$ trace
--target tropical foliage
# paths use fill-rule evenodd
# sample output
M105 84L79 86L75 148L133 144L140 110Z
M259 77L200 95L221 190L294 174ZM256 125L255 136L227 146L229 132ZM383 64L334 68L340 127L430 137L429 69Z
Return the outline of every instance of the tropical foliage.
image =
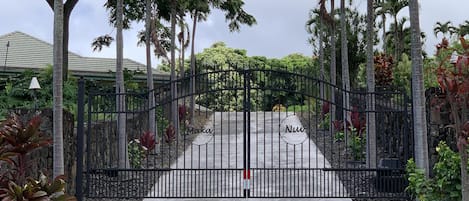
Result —
M38 74L34 73L33 71L27 70L18 75L9 77L9 78L0 84L1 85L5 86L5 89L0 91L0 119L5 119L9 109L22 108L34 108L35 101L33 97L36 96L38 108L50 108L53 106L52 95L53 77L52 66L47 66ZM64 102L64 108L76 115L76 106L77 82L72 76L64 82L63 90ZM41 89L36 91L33 91L28 89L32 76L37 76L40 83Z
M414 160L410 159L407 164L406 169L407 177L409 184L406 190L415 198L421 201L445 200L446 201L461 201L461 171L459 166L461 159L459 155L455 152L444 142L440 142L436 149L438 156L438 160L434 166L433 169L434 176L430 179L425 177L424 171L416 167Z
M40 172L39 179L26 178L26 172L29 162L28 155L38 149L50 146L53 141L49 138L44 136L39 129L41 122L40 116L33 117L27 124L23 124L19 116L12 115L0 125L0 162L3 162L2 166L8 167L0 171L0 198L4 201L29 200L49 200L56 201L75 200L75 198L65 193L65 183L63 175L57 176L53 181L49 181L45 175Z

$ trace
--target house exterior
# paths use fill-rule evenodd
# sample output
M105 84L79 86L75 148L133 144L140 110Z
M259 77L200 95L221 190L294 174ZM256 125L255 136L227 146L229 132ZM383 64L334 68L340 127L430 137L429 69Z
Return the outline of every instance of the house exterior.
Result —
M53 63L53 45L44 41L19 31L16 31L0 36L0 77L17 74L29 69L34 71L38 71L43 68ZM88 79L103 80L115 80L115 73L116 59L110 58L84 57L72 52L68 52L69 60L69 71L72 76L80 77L82 76ZM123 65L124 69L143 73L134 77L137 80L146 81L146 65L140 63L129 59L123 59ZM154 69L153 73L155 85L167 82L170 78L169 73L164 72Z

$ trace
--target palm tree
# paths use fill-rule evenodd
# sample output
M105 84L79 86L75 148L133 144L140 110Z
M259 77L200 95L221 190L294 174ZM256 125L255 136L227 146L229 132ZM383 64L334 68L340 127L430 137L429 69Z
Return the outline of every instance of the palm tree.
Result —
M375 89L375 77L374 64L373 49L374 27L374 13L373 0L367 0L367 39L366 43L367 47L367 65L366 69L367 75L367 89L368 94L367 101L367 110L372 112L367 113L366 123L367 135L367 144L370 146L367 146L367 166L370 168L376 168L376 132L375 107L374 95Z
M464 37L464 36L469 34L469 20L465 20L464 24L461 24L457 30L458 34L462 37Z
M177 96L176 73L176 60L175 56L176 46L175 42L176 34L176 12L177 0L172 0L171 3L171 43L170 48L171 54L171 58L170 66L171 70L170 74L171 86L171 120L170 124L171 124L176 127L175 128L176 134L179 135L178 118L178 109L177 102L175 101Z
M330 38L331 47L330 54L330 81L332 86L331 89L331 111L330 115L331 123L335 121L336 115L335 95L336 79L336 44L335 23L335 0L330 0L330 4L331 8L330 15L332 19L330 23ZM330 129L334 129L333 125ZM332 130L332 134L336 131Z
M148 131L154 134L156 139L158 140L158 136L156 126L155 114L156 116L155 107L155 102L154 87L152 70L151 63L151 45L150 41L151 29L151 21L152 11L151 0L145 0L145 40L146 54L147 76L147 87L149 92L148 96L148 107L150 108L148 116L148 124L149 126Z
M178 41L180 45L179 51L180 53L179 70L180 76L181 78L185 76L184 62L185 54L185 50L188 48L190 40L189 26L188 25L184 20L184 16L182 15L180 15L178 21L180 31L178 35Z
M62 65L63 71L63 81L67 81L68 77L68 54L69 34L69 21L71 14L71 13L78 1L79 0L67 0L63 5L63 57L63 67ZM50 8L54 10L54 6L55 4L54 0L46 0Z
M376 15L380 15L382 20L381 22L382 28L382 33L383 51L385 55L387 46L385 38L386 38L386 13L388 12L386 9L385 4L386 0L375 0L375 8L377 9L376 14Z
M125 94L123 71L123 33L122 35L123 27L123 0L117 0L116 13L116 24L117 28L116 37L116 84L117 104L116 104L118 115L117 123L118 143L118 148L119 152L118 163L119 168L125 168L129 167L129 164L127 150L126 124L125 111Z
M448 21L444 23L438 22L437 22L433 30L436 38L438 34L438 33L442 33L442 34L444 38L446 34L449 33L449 37L450 37L455 33L457 32L457 28L451 25L451 21Z
M64 18L63 7L63 1L54 1L54 29L53 60L53 98L53 144L53 174L54 178L60 175L64 175L64 165L63 142L63 75L63 71L62 67L63 63L63 22Z
M401 10L409 5L409 0L386 0L386 2L384 6L385 7L384 9L388 11L388 13L392 16L394 20L394 24L397 25L398 23L398 15ZM399 61L400 55L400 50L401 52L398 42L399 41L395 41L395 48L394 57L396 61ZM396 25L394 28L394 34L397 35L398 35L398 28Z
M409 11L411 26L411 34L412 38L411 47L412 73L412 90L413 112L414 141L415 159L417 167L421 168L425 173L426 177L429 177L428 151L426 116L423 77L423 70L420 29L419 16L418 0L410 0L409 5Z
M342 73L342 84L344 91L343 102L343 106L346 110L350 109L350 101L349 97L350 85L349 66L348 61L348 53L346 28L345 9L345 0L341 0L340 3L340 10L341 40L341 51ZM348 120L350 123L350 117L349 112L344 112L344 120ZM347 130L346 126L344 123L344 130Z
M310 34L315 35L308 39L308 42L316 49L315 51L319 56L320 71L319 78L321 81L325 81L324 56L324 33L323 35L324 22L327 14L323 5L324 1L320 1L320 9L314 9L309 12L309 18L306 24L306 31ZM320 85L320 96L321 100L324 100L324 87ZM319 36L319 39L316 44L315 36Z
M193 124L193 120L195 109L195 101L194 97L195 89L195 75L196 71L195 67L196 63L195 50L195 38L197 23L199 21L205 21L207 16L207 13L210 12L208 4L195 4L198 5L192 8L191 16L193 20L192 31L191 53L190 60L190 95L191 93L190 100L190 123ZM191 1L196 3L198 2L196 1ZM206 7L203 6L206 5ZM201 9L204 8L206 9Z

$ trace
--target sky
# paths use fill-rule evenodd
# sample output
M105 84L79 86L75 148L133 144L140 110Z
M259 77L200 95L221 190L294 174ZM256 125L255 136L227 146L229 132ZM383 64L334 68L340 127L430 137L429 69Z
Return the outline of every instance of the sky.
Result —
M301 53L308 56L312 54L312 48L307 41L308 35L305 29L305 23L310 9L317 7L317 0L291 0L287 1L273 0L245 0L244 10L256 17L258 24L252 27L242 26L240 32L229 33L223 14L214 10L206 22L198 23L196 38L196 52L200 52L209 47L215 42L224 41L229 47L246 49L249 56L262 56L280 58L292 53ZM115 45L105 48L100 52L92 52L91 41L98 36L106 34L115 35L115 29L108 24L108 13L103 6L106 0L79 0L70 18L70 35L69 50L82 56L115 58ZM0 0L0 36L15 31L20 31L45 41L51 43L53 38L53 13L45 0ZM469 19L469 15L465 14L469 5L469 0L420 0L420 19L421 31L426 33L427 39L423 48L430 54L434 53L434 46L441 40L441 36L437 39L432 32L436 22L452 21L453 25L458 25ZM145 48L137 45L137 32L143 29L143 24L134 23L130 30L124 31L124 57L140 62L145 64ZM366 0L354 0L353 5L365 13L366 5ZM408 8L400 11L400 16L408 16ZM152 58L154 68L159 62L156 58ZM6 44L0 44L0 48L6 48Z

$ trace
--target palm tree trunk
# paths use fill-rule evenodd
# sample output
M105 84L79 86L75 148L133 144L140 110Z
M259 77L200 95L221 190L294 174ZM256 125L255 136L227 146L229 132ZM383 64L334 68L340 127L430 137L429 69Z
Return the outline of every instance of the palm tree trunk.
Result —
M184 63L184 59L185 47L184 49L185 43L185 25L183 17L181 20L180 18L180 29L182 37L180 39L180 62L179 64L180 78L183 78L185 74Z
M376 164L377 160L376 155L377 150L376 147L376 133L375 108L374 94L375 90L375 73L374 68L373 49L374 27L374 15L373 0L367 0L367 62L367 66L366 70L367 74L367 86L368 90L367 104L367 120L366 126L367 130L366 134L367 138L367 167L372 168L376 168Z
M427 178L429 175L428 152L427 134L426 115L423 79L423 70L420 31L418 0L409 0L409 11L411 26L411 49L412 71L412 90L413 112L414 143L415 159L417 167L423 169Z
M398 61L397 62L399 61L400 54L399 56L400 50L399 43L398 26L399 28L397 17L397 13L394 17L394 47L395 45L394 51L395 49L394 61Z
M383 43L383 51L386 56L387 49L386 51L387 46L386 35L386 16L384 12L382 14L383 31L382 35Z
M151 26L151 0L146 0L145 3L145 30L146 28L145 36L146 54L147 76L147 87L149 92L148 95L148 108L149 106L148 123L149 127L148 130L155 135L155 138L158 142L158 136L156 128L156 122L155 118L156 114L155 109L155 104L154 87L152 70L151 63L151 55L152 57L151 50L150 38ZM158 147L155 149L158 150Z
M190 104L191 112L190 116L191 120L190 119L191 126L194 122L195 108L195 102L194 98L195 88L195 65L196 61L195 54L195 38L196 28L198 17L198 11L194 11L192 32L191 51L190 66L191 64L190 87L190 95L191 93L190 100Z
M62 65L63 71L63 81L67 81L68 79L68 57L69 37L69 21L71 13L78 1L79 0L67 0L63 5L63 14L64 12L63 19L63 67ZM46 0L53 11L54 9L54 0Z
M125 93L123 71L123 33L122 35L123 27L123 0L117 0L116 19L117 28L116 37L116 82L117 106L116 104L118 115L117 123L118 143L118 168L125 168L129 167L127 148L126 124L125 105Z
M340 10L341 12L340 18L341 30L341 50L342 72L342 84L344 91L343 101L344 113L344 120L346 120L350 122L350 99L349 101L350 83L349 70L348 57L347 36L346 31L345 10L345 0L341 0ZM346 125L344 122L344 130L347 131Z
M175 50L176 46L175 42L176 34L176 6L177 0L172 0L171 17L171 71L170 75L171 83L171 101L172 99L171 106L171 122L175 129L177 135L179 135L178 113L177 103L176 99L177 95L176 74L175 70L176 66L176 59Z
M330 125L335 121L336 117L335 93L336 89L336 84L337 86L336 79L336 44L335 23L335 0L331 0L331 16L332 20L331 25L331 51L330 72L331 86L332 84L331 91L331 109L330 118L331 120ZM334 127L335 126L330 126L331 131L331 133L335 133L334 128Z
M64 30L63 21L64 20L63 3L62 1L54 1L54 33L53 56L53 101L53 146L53 174L54 178L60 175L64 175L64 165L63 142L63 75L63 71L62 67L63 63L63 34Z
M324 22L322 14L320 14L319 19L319 51L320 69L320 81L321 79L320 86L320 96L321 100L325 100L324 97L325 97L324 93L324 81L325 77L324 60L323 39L324 40L323 26Z

